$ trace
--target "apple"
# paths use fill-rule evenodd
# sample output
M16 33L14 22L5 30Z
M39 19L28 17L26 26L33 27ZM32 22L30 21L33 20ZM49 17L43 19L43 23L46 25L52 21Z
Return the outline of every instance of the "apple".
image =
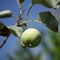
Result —
M20 39L20 42L23 47L31 47L29 48L34 47L38 46L41 41L41 34L37 29L33 28L29 28L25 30L22 35Z

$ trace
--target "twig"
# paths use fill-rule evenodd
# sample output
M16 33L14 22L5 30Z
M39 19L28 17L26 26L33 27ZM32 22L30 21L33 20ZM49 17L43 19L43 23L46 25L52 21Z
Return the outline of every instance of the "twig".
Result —
M34 4L30 4L28 8L29 8L25 18L25 22L26 21L29 13L33 5Z
M6 37L5 37L4 41L0 44L0 50L4 44L5 44L7 40L10 35Z
M21 15L19 10L19 14L18 17L16 21L16 25L17 25L21 22L19 21L23 18L21 18L22 14Z

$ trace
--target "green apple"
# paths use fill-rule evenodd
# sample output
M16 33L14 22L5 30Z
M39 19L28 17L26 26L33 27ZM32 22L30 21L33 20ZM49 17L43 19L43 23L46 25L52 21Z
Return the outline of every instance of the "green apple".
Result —
M33 28L28 28L28 29L24 31L20 39L20 42L23 47L31 47L29 48L33 47L36 47L41 41L41 34L37 29Z

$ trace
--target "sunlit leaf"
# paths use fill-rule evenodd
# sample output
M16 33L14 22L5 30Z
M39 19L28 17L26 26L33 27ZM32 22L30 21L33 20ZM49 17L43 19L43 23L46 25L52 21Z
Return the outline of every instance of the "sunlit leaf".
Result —
M46 7L51 8L59 8L59 6L60 0L32 0L32 3L35 4L40 4Z
M3 10L5 11L0 11L0 18L5 18L13 16L12 15L12 14L11 10Z
M16 35L14 36L20 37L23 32L23 28L22 27L14 26L8 26L9 29L11 34Z
M1 22L0 23L0 35L3 36L8 36L10 32L8 28Z
M56 19L49 11L44 11L46 12L41 12L39 15L40 19L41 17L40 22L41 20L43 24L44 22L45 26L46 26L52 30L52 31L57 32L58 30L58 23Z

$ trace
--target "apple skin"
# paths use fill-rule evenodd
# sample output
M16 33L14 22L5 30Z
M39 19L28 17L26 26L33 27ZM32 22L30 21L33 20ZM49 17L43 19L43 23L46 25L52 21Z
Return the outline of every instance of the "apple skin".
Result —
M41 34L37 29L33 28L28 28L28 29L24 31L21 37L20 42L23 47L29 47L30 48L38 46L41 41Z

